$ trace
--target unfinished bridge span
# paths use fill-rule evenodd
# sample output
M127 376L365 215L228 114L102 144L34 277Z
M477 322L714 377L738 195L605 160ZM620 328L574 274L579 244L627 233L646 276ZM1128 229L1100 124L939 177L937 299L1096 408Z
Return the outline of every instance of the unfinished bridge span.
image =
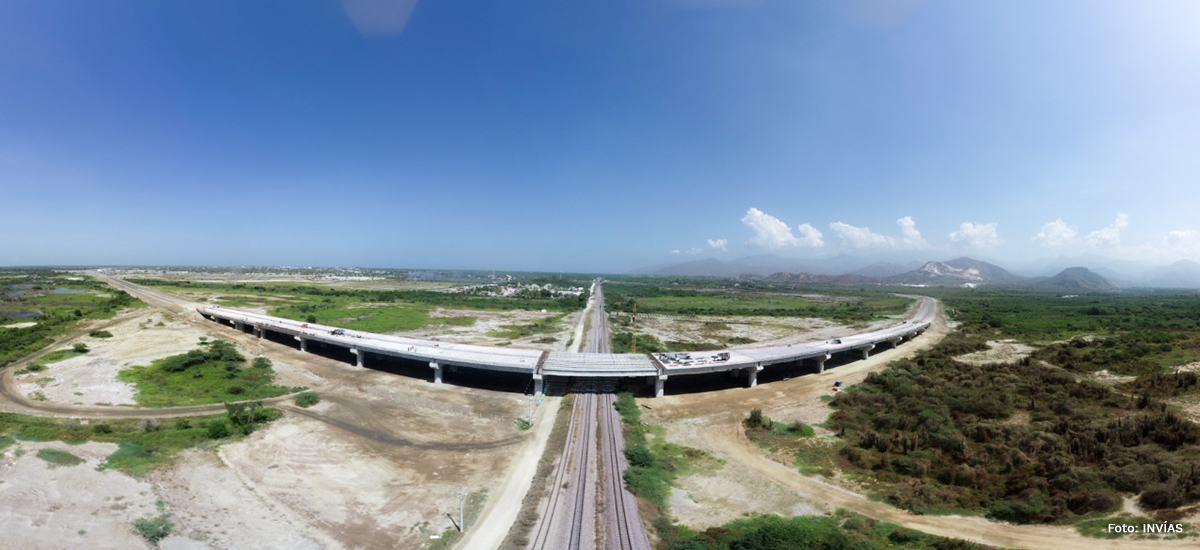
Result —
M303 352L313 343L338 351L361 368L371 356L396 358L427 365L433 383L442 383L444 372L460 368L530 377L535 394L541 394L550 377L577 378L641 378L654 386L654 396L663 396L665 382L672 377L727 372L734 376L744 376L749 387L757 385L758 373L771 366L809 361L818 372L824 372L826 361L838 353L866 359L878 346L893 347L924 332L936 315L936 300L920 296L921 303L915 315L902 323L878 330L819 342L698 352L632 354L555 352L443 342L374 333L299 321L217 306L196 308L203 317L262 337L294 339Z

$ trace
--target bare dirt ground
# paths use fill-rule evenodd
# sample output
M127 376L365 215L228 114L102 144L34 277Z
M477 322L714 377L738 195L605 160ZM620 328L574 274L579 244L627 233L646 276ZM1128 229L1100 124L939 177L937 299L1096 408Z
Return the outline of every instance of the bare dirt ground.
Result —
M438 308L430 312L430 317L435 320L440 317L471 316L477 318L473 325L464 327L441 325L433 325L413 331L394 332L395 335L451 342L484 345L510 345L521 348L557 351L565 349L583 312L579 311L567 315L557 323L557 329L552 332L539 333L515 339L506 338L489 333L497 331L504 331L503 325L526 325L562 314L558 312L549 312L518 310L497 312L493 311L465 310ZM551 338L554 342L539 342L539 340Z
M130 528L134 519L157 516L155 487L149 481L136 479L114 470L97 471L96 467L118 446L108 443L87 443L80 445L69 445L59 442L20 442L0 452L0 520L1 546L8 548L35 549L55 549L67 547L124 549L148 547ZM54 465L36 456L40 449L57 449L67 451L85 461L71 466Z
M1012 340L987 341L989 349L959 356L954 359L960 362L977 365L996 363L1012 363L1023 359L1033 353L1038 348Z
M4 325L0 325L0 328L25 328L35 326L39 323L35 322L20 322L12 324Z
M938 535L968 539L1000 547L1096 550L1100 548L1195 548L1195 541L1112 541L1082 537L1071 527L1009 525L975 517L945 516L920 516L868 499L859 489L840 476L834 479L802 476L793 464L779 462L746 438L740 424L751 408L761 408L767 417L788 421L821 422L828 416L829 408L819 397L832 393L832 382L839 379L846 385L858 383L870 372L883 368L890 361L909 356L941 339L949 330L942 318L925 334L904 345L826 371L750 388L671 396L655 399L640 400L644 421L665 426L669 441L705 450L727 462L717 473L683 477L679 483L695 506L672 507L672 513L690 527L703 529L737 517L746 509L766 513L789 514L808 509L829 511L841 507L880 520ZM677 494L672 500L673 506L682 500Z
M637 332L652 335L662 341L683 341L719 344L737 338L747 339L752 342L731 347L753 347L801 343L831 339L889 326L897 322L895 318L883 319L870 323L848 325L817 318L692 316L655 315L638 315Z

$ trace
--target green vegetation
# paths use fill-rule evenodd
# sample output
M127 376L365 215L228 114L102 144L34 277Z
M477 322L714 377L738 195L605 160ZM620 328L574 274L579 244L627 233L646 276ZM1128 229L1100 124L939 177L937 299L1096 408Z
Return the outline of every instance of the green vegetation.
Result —
M84 460L64 450L47 448L38 451L37 456L42 459L52 464L63 466L73 466L83 463Z
M660 508L665 508L670 494L672 482L680 475L722 467L724 462L703 451L666 442L662 428L641 423L640 411L632 394L628 392L620 392L616 404L624 425L626 442L625 455L629 463L623 478L632 493L649 501Z
M104 330L93 330L88 333L89 337L98 338L110 338L113 336L111 332Z
M26 367L19 370L14 374L18 375L36 372L41 372L47 370L47 368L45 365L38 363L29 363Z
M1116 334L1128 332L1165 331L1190 333L1200 329L1200 302L1196 293L1141 291L1065 297L1053 292L1028 290L974 289L921 289L924 293L942 299L948 313L968 331L1042 342L1060 340L1086 334Z
M8 413L0 413L0 449L16 440L33 441L61 441L71 444L93 441L117 443L118 447L98 468L117 469L136 476L142 475L158 465L168 462L179 452L214 439L236 438L249 433L258 426L279 417L280 410L263 408L260 402L227 407L227 414L175 419L169 422L161 422L156 419L116 419L85 425L76 420L37 417ZM219 437L210 437L207 425L218 422L233 426L237 429Z
M89 351L85 346L82 350L78 348L63 349L51 352L41 356L38 360L45 363L53 363L58 362L85 354Z
M320 400L320 396L316 392L308 391L298 393L294 399L295 405L305 408L318 404Z
M183 406L226 402L233 399L246 400L269 398L290 393L290 388L272 385L274 373L269 361L264 358L257 359L248 367L244 366L246 359L229 343L221 339L203 344L201 349L157 360L149 366L137 366L122 370L118 375L119 380L136 384L138 405L152 407Z
M175 525L169 521L169 514L163 513L158 516L138 519L134 521L133 525L134 531L156 548L161 540L169 536L171 530Z
M35 326L20 328L0 328L0 366L4 366L47 346L81 320L110 318L123 308L144 307L142 303L123 291L115 290L100 282L91 279L72 280L53 270L19 270L0 274L0 326L27 320L37 321ZM55 288L83 292L76 294L55 292ZM24 317L32 312L33 317Z
M858 296L845 297L839 300L819 299L773 288L757 287L748 283L739 287L713 288L720 286L713 281L688 281L681 285L676 280L670 287L657 282L607 282L604 287L607 310L631 314L635 303L639 314L761 316L811 317L822 318L843 322L857 322L874 320L883 316L903 313L911 303L911 299L876 293L860 292ZM830 289L823 289L826 295Z
M992 518L1019 523L1058 522L1115 510L1121 504L1119 493L1137 493L1143 509L1160 510L1200 501L1200 475L1193 458L1200 449L1200 428L1148 394L1136 399L1059 369L1045 367L1029 359L1010 365L967 365L953 361L953 356L984 348L983 338L955 332L927 353L891 365L886 371L869 375L864 382L838 395L831 403L837 409L828 424L848 442L839 452L847 467L872 474L883 497L892 504L919 512L953 509L981 510Z
M1133 331L1110 336L1086 339L1078 337L1064 343L1049 345L1037 351L1034 357L1075 372L1089 373L1104 369L1116 374L1139 376L1162 374L1168 365L1177 365L1200 360L1200 332L1192 333L1160 331Z
M671 525L664 521L657 522L656 527L668 550L787 550L796 549L819 550L854 550L899 549L922 550L974 550L988 547L966 541L939 537L840 511L832 516L804 516L789 518L772 515L754 516L739 519L698 533L684 526Z

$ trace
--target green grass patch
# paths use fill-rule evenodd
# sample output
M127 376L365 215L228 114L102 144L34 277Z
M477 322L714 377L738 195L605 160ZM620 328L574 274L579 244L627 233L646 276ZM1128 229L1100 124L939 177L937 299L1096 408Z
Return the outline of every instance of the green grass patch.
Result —
M136 476L142 475L158 465L168 463L180 451L215 440L235 440L252 431L259 425L279 417L280 411L251 404L227 409L225 414L181 418L168 420L146 419L116 419L85 424L76 420L39 417L0 412L0 448L19 440L28 441L61 441L72 444L94 441L118 444L118 449L108 456L98 469L117 469ZM225 423L228 433L216 438L209 436L208 425L218 422Z
M137 366L122 370L118 375L119 380L135 384L137 391L135 399L139 405L149 407L163 407L196 405L269 398L290 393L290 388L272 385L274 374L269 361L256 361L250 366L245 366L246 360L228 342L217 340L200 349L157 360L148 366Z
M669 498L672 484L679 476L719 469L725 465L723 461L702 450L676 445L665 440L665 430L661 427L644 424L640 419L640 411L632 394L628 392L623 392L618 395L616 406L621 416L625 431L626 446L625 453L628 463L624 479L631 492L665 510Z
M112 333L106 330L93 330L88 333L90 337L103 339L106 338L110 338L113 336Z
M833 550L849 549L864 550L900 549L913 550L981 550L988 547L962 540L942 538L839 510L833 516L802 516L789 518L773 515L755 515L735 520L718 527L713 527L700 532L662 520L656 522L655 527L667 550L779 550L788 549Z
M72 466L80 464L84 462L82 459L66 451L58 449L45 448L38 451L37 457L50 463L60 466Z
M75 357L86 354L88 351L78 351L74 349L63 349L48 353L38 358L39 361L46 363L53 363L58 362Z

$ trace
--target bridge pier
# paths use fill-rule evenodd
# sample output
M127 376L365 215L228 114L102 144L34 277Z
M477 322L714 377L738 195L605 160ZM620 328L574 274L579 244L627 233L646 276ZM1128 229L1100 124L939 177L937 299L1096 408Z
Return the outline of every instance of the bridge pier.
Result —
M265 328L261 326L256 325L253 327L255 336L259 338L263 338L264 336Z
M234 327L240 332L244 332L244 323L240 321L233 321Z
M664 383L668 376L664 374L661 374L653 377L655 384L655 397L663 397L664 393Z
M756 365L745 369L747 376L747 380L748 388L753 388L757 386L757 373L763 369L763 367L760 363Z
M831 358L830 354L826 353L824 356L816 358L818 369L818 373L823 373L825 370L825 362Z
M298 336L294 336L295 339L299 341L300 350L307 353L307 345L308 339Z
M893 349L897 348L900 342L902 342L903 338L904 337L899 337L893 339L889 341L891 345L892 349Z
M442 367L439 363L435 362L430 362L429 366L434 372L433 384L442 384L443 371Z
M356 366L360 368L364 366L366 351L356 348L351 348L350 350L356 357Z
M534 397L539 397L543 394L544 384L543 376L539 373L535 373L533 376L533 393Z
M872 349L876 346L873 344L868 344L864 346L859 348L858 348L862 353L862 359L866 359L869 358L869 354Z

